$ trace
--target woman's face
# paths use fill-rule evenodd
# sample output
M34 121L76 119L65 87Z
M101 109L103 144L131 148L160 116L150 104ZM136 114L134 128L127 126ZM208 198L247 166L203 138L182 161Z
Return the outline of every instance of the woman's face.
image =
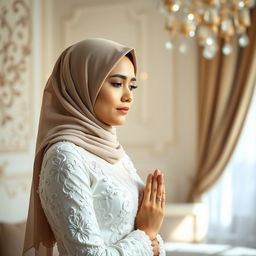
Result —
M134 72L134 67L132 63L128 57L124 56L117 64L113 69L108 76L104 81L96 100L94 107L94 111L98 119L104 123L108 125L113 126L121 125L124 123L129 110L131 108L133 100L133 90L137 88L135 84L136 80Z

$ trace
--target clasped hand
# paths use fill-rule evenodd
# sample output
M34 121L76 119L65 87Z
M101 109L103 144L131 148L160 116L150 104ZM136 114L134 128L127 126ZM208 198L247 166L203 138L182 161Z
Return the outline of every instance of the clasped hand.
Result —
M156 245L156 237L161 227L163 220L164 216L165 198L165 190L164 179L163 175L159 170L155 170L153 174L149 174L147 178L146 184L144 189L141 193L137 215L135 220L135 224L136 228L144 231L150 238L152 242L152 245L154 249L154 255L159 255L158 248Z

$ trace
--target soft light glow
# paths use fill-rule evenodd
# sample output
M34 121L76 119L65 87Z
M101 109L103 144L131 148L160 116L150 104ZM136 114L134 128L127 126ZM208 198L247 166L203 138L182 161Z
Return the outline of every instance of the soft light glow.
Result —
M189 13L191 14L188 14L188 20L193 21L195 17L193 13Z
M195 35L195 31L190 31L189 34L190 37L194 37Z
M232 50L232 47L230 43L225 43L222 49L222 51L224 55L228 55L231 54Z
M244 1L239 1L238 6L241 8L245 7L245 5Z
M159 12L165 15L167 20L166 24L166 28L170 33L172 37L180 33L183 37L196 38L200 46L204 47L203 54L204 57L210 59L216 55L217 50L221 50L224 55L228 55L232 53L232 47L230 43L234 37L237 38L240 47L246 47L249 43L249 39L247 34L247 30L251 25L250 8L253 8L256 4L256 0L224 0L226 1L214 0L208 1L202 0L192 1L188 0L184 1L176 0L161 0L161 7ZM176 48L178 48L181 53L185 53L187 49L183 45ZM219 39L224 40L224 45L222 48L218 46ZM164 47L169 50L174 48L174 46L169 44ZM215 46L210 48L209 46Z
M181 53L185 53L187 50L187 46L185 44L181 44L179 48L179 50Z
M203 56L207 59L212 59L213 58L215 54L215 50L210 47L205 47L203 50Z
M214 44L214 39L210 37L209 36L206 40L206 44L209 45L209 46Z
M177 4L174 4L172 8L173 11L175 12L179 10L180 8L181 7Z
M239 37L239 41L238 39L239 43L239 45L242 47L246 47L249 43L249 39L247 35L248 34L243 34Z
M220 244L215 244L193 243L178 243L170 242L165 244L166 251L171 254L169 255L175 254L184 255L210 255L231 256L239 256L243 255L250 256L255 256L256 254L256 249L254 249L243 247L231 247L230 245Z
M165 48L170 50L171 48L172 50L173 46L172 42L168 41L165 43Z

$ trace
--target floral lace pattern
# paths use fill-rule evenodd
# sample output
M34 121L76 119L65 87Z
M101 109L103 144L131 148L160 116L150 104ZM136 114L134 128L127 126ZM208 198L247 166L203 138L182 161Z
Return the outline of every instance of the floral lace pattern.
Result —
M166 255L165 246L164 248L164 243L161 236L158 234L156 237L158 241L159 245L159 253L161 256L165 256Z
M68 216L69 224L68 229L69 227L70 232L74 238L75 237L79 242L85 242L89 240L89 233L93 231L91 228L90 221L83 219L83 217L80 212L77 212L75 208L72 207L70 210L70 215Z
M134 230L134 222L138 206L138 199L139 189L142 183L129 157L125 155L119 163L115 165L110 164L70 142L58 142L51 146L44 155L38 191L45 214L52 229L55 235L59 250L60 256L72 255L107 256L132 256L136 255L141 256L149 256L153 255L151 244L147 235L142 231L138 230ZM161 243L161 256L165 255L163 242L159 240L159 246Z

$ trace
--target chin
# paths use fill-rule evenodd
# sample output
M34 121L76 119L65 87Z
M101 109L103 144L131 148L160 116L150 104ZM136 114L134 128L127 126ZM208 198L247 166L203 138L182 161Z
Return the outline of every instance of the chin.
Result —
M124 124L126 120L124 119L120 120L116 120L112 122L112 126L120 126Z

